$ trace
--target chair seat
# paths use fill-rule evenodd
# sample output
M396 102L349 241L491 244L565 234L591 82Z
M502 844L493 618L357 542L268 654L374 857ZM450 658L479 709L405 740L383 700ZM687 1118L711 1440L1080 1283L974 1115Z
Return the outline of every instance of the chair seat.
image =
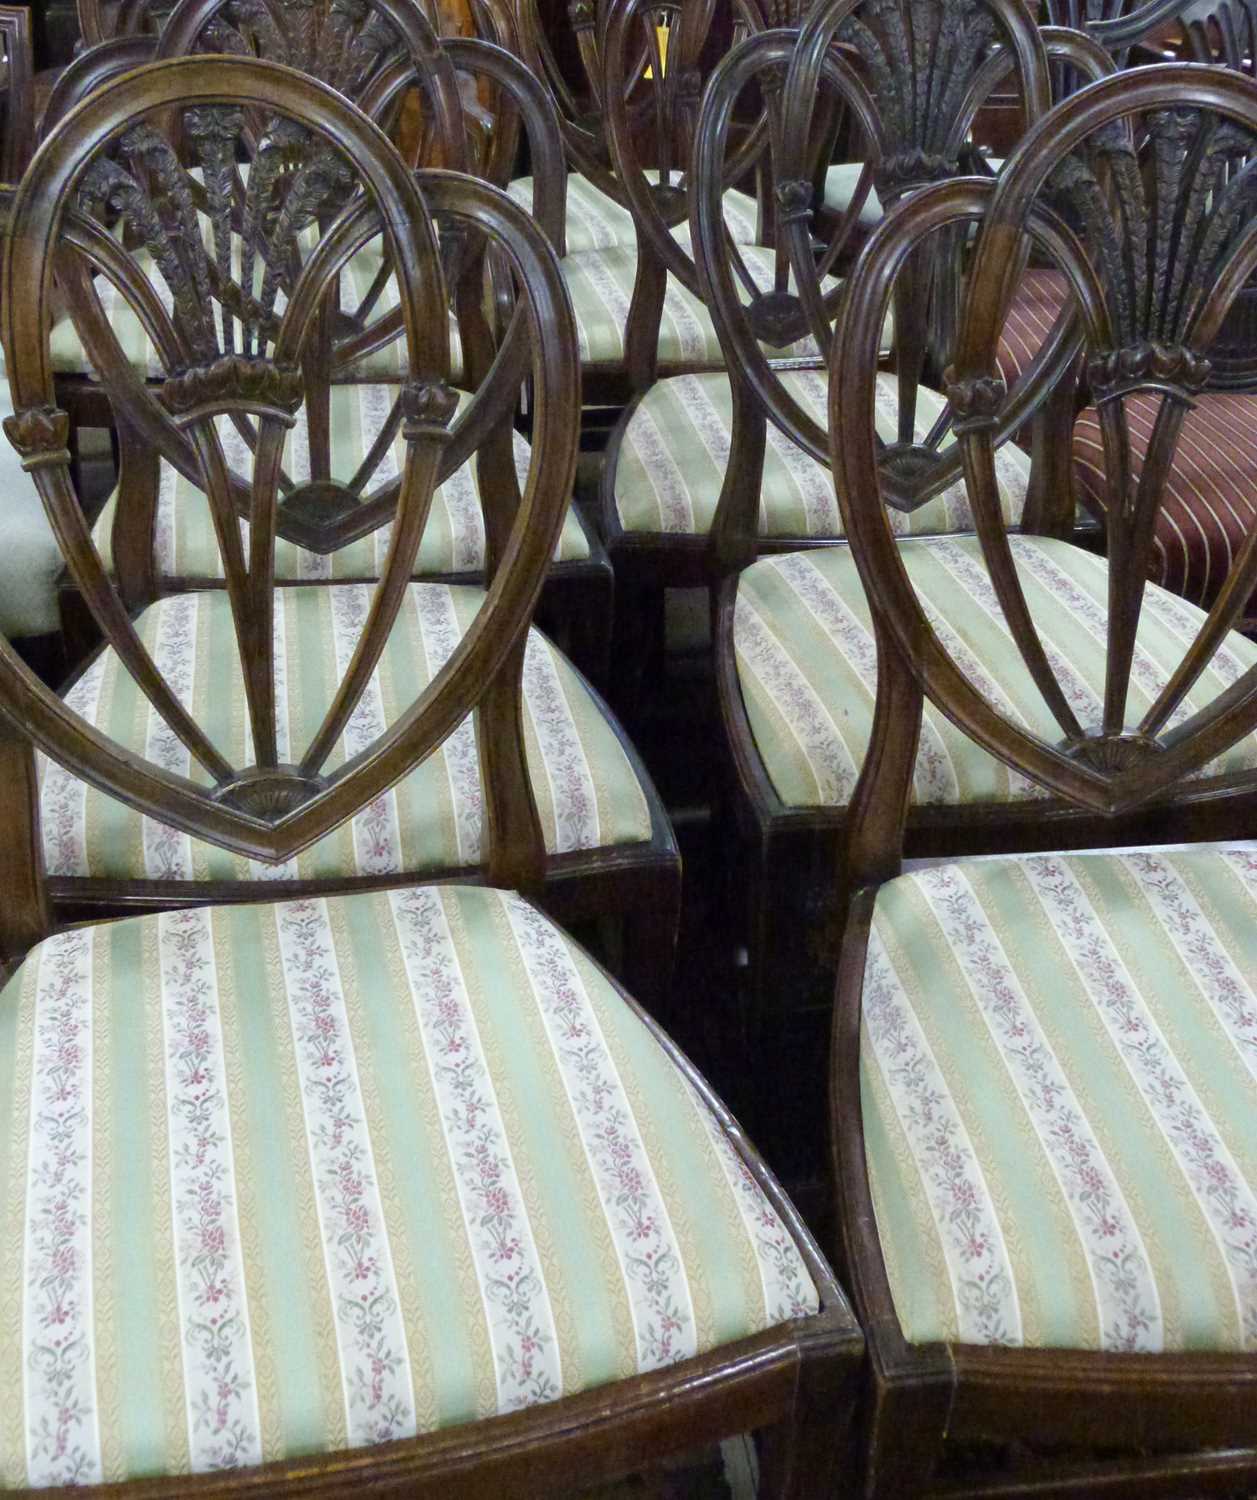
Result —
M223 580L224 570L206 494L163 462L155 528L157 577L202 582ZM436 490L416 561L415 576L482 572L485 560L485 529L475 462L469 461ZM331 478L348 484L368 455L391 410L397 390L383 385L338 385L331 388ZM330 554L317 554L279 536L276 543L275 578L281 582L378 579L386 556L391 528L386 526ZM590 542L574 509L569 509L555 555L555 561L583 561L590 557ZM288 472L296 482L309 479L309 454L303 407L290 440ZM96 544L107 566L112 566L112 533L119 496L114 490L92 530ZM367 495L400 476L406 444L400 435L375 469ZM251 472L251 457L235 428L226 422L219 425L229 464L243 476ZM519 433L513 435L517 471L522 487L529 467L529 444ZM471 396L460 392L459 412L470 404ZM241 522L241 533L247 539L248 523Z
M0 634L10 639L51 633L59 629L58 581L65 563L33 480L23 469L19 456L6 439L0 436L0 502L3 518L3 548L0 552ZM7 382L0 379L0 421L13 414L12 400Z
M518 895L451 885L246 907L191 909L66 932L39 945L4 991L0 1025L0 1103L6 1123L0 1190L5 1233L0 1251L0 1461L7 1483L49 1486L198 1472L373 1445L522 1409L651 1371L816 1311L819 1299L795 1242L706 1104L604 975L562 932Z
M710 530L729 464L732 439L732 397L728 376L721 373L676 376L654 383L637 403L624 429L615 470L614 491L618 521L626 533L706 535ZM812 459L769 421L760 502L760 534L768 537L845 535L830 469ZM972 529L973 522L962 481L912 513L892 512L892 521L907 534ZM777 379L797 404L825 429L828 425L828 380L821 370L778 371ZM1023 454L1006 444L996 459L1006 522L1018 524L1024 505L1030 465ZM879 429L884 439L894 437L897 419L896 381L890 376L882 378ZM922 387L919 394L916 435L923 440L944 405L943 397Z
M997 354L997 367L1002 377L1010 387L1030 365L1065 305L1068 289L1063 273L1050 269L1028 269L1022 276L1005 321Z
M336 880L475 867L482 861L481 783L474 722L469 719L438 750L379 800L283 866L265 865L175 832L41 760L41 818L49 876L180 881ZM528 765L548 850L553 854L645 843L652 833L644 787L600 701L555 648L533 631L525 663L525 735ZM136 626L154 659L222 753L236 766L250 763L248 719L228 594L219 589L166 596L141 613ZM280 760L299 758L310 741L349 662L375 591L372 585L343 584L275 591ZM326 767L330 771L375 739L410 706L467 632L486 594L475 585L412 584L366 695ZM98 658L66 697L73 708L134 752L203 782L205 774L150 706L111 648Z
M854 197L865 165L861 162L833 163L826 171L823 190L823 203L826 208L838 214L846 213ZM875 189L871 185L861 206L857 222L863 228L872 228L882 219L884 211Z
M637 252L634 246L568 255L561 263L576 316L578 342L582 366L622 366L625 355L625 332L637 269ZM657 355L660 367L724 368L724 358L711 315L704 303L669 275L658 336ZM774 284L775 252L767 247L741 246L739 252L760 289L769 290ZM816 342L809 336L782 349L769 349L772 355L796 357L816 356ZM827 279L826 288L838 283Z
M566 212L566 249L568 254L619 247L634 247L637 242L632 212L602 191L583 174L572 172L567 177ZM731 188L724 196L725 222L736 244L755 244L759 208L754 198ZM505 191L531 214L533 206L534 179L528 176L513 180ZM691 242L688 224L681 224L674 233L688 251ZM658 174L648 172L647 177L657 181Z
M1162 495L1162 507L1155 524L1153 577L1164 586L1204 606L1212 602L1222 586L1241 546L1251 534L1257 517L1257 396L1206 392L1187 410ZM1105 510L1104 470L1099 426L1093 409L1080 416L1074 429L1073 472L1079 499L1099 515ZM1136 394L1125 398L1133 480L1139 479L1160 402L1154 395Z
M876 651L869 611L850 550L841 546L762 558L739 576L734 617L734 636L739 684L755 744L777 796L788 807L844 808L850 800L870 740L876 691ZM976 537L911 538L900 544L904 565L942 641L980 692L1028 730L1055 744L1061 735L1005 625ZM1107 610L1107 566L1104 560L1062 541L1022 535L1010 539L1026 597L1058 678L1081 724L1098 724L1102 716ZM912 795L916 805L998 804L1048 795L972 741L926 701ZM1128 704L1132 715L1141 717L1184 656L1203 619L1199 609L1153 585L1147 586ZM1203 707L1257 662L1257 644L1231 632L1174 723ZM1257 734L1242 739L1206 768L1207 775L1257 768Z
M96 277L97 295L131 367L148 379L162 379L166 372L137 314L113 284L103 277ZM383 264L383 242L376 238L349 259L341 279L342 306L352 315L370 293ZM52 327L49 344L51 365L54 375L96 377L71 318L67 314ZM404 377L406 363L404 341L400 337L360 359L342 373L355 379L397 383ZM372 305L371 322L398 307L396 278L388 278ZM450 314L451 379L458 381L463 370L457 320ZM169 301L169 291L146 252L140 251L134 257L160 295Z
M1138 1353L1254 1351L1257 1344L1257 858L1251 851L1205 850L995 860L942 866L897 878L878 891L864 982L860 1068L865 1147L877 1225L897 1315L906 1340Z

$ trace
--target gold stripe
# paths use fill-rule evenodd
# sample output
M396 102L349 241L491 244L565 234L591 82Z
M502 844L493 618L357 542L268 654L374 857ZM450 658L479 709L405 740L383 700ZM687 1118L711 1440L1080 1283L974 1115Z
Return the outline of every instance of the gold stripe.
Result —
M189 1473L191 1465L177 1280L169 1150L167 1064L163 1024L159 919L152 917L142 923L142 993L145 1010L146 1058L150 1105L150 1148L152 1156L152 1212L154 1287L166 1446L166 1471L171 1474Z
M267 993L271 1002L271 1018L277 1065L275 1080L284 1124L284 1139L290 1164L290 1181L300 1223L300 1237L305 1250L305 1271L313 1342L317 1350L318 1374L323 1397L324 1420L318 1425L326 1435L326 1452L339 1452L348 1447L348 1419L331 1290L327 1271L292 1035L288 1017L288 993L276 923L279 908L267 908L259 923Z

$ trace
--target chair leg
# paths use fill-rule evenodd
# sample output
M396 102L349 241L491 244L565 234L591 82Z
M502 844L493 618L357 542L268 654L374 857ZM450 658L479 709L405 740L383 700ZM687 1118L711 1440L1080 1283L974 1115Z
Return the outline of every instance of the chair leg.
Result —
M952 1388L946 1379L926 1380L909 1388L890 1385L872 1377L867 1395L867 1420L864 1433L863 1452L856 1468L863 1473L863 1500L899 1500L926 1494L938 1468Z
M861 1487L859 1437L855 1420L864 1376L864 1360L848 1348L822 1348L804 1349L793 1411L788 1419L759 1434L760 1477L758 1491L761 1500L835 1500L844 1496L857 1497ZM903 1491L904 1500L914 1491Z
M681 882L679 866L661 902L625 913L622 919L621 977L629 993L672 1035L674 999L672 983L681 911Z

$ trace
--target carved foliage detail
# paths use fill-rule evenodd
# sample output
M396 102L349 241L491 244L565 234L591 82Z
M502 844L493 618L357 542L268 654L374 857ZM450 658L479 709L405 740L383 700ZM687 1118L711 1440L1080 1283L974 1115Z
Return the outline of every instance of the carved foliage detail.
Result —
M875 187L884 201L908 188L958 174L960 161L948 147L972 77L998 36L994 18L977 0L869 0L840 27L839 40L859 52L883 126L882 156L874 170Z
M403 436L407 438L430 437L444 434L458 406L458 393L442 382L424 381L411 381L402 388L399 398L399 404L403 420Z
M24 470L29 470L35 467L52 463L68 463L71 457L68 450L69 418L65 411L51 406L25 408L4 419L4 430L11 444L21 457Z
M163 402L172 413L180 414L207 407L225 407L237 402L271 408L293 414L301 404L304 386L300 370L282 368L267 360L227 353L208 365L191 369L166 381L161 393Z
M1112 348L1092 350L1088 370L1097 398L1110 398L1144 386L1188 395L1201 389L1210 375L1210 360L1192 346L1196 322L1217 277L1257 210L1257 170L1249 161L1257 142L1251 132L1195 108L1176 108L1148 113L1140 145L1120 122L1099 132L1054 168L1044 191L1045 200L1078 232L1098 273L1112 333Z

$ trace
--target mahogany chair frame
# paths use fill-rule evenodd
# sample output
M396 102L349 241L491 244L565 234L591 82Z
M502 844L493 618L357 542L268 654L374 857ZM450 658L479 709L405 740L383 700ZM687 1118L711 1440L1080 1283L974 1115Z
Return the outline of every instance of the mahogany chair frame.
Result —
M668 818L634 751L611 720L647 798L651 836L641 843L547 856L542 846L530 789L520 783L498 812L489 811L488 822L512 833L505 848L489 840L488 878L537 891L546 907L566 922L593 922L614 916L624 928L624 972L640 980L637 989L656 1004L664 1003L679 912L681 865ZM512 463L501 460L517 390L529 367L521 358L524 308L497 353L472 339L468 350L484 377L472 408L452 427L434 457L437 481L477 453L489 535L489 597L509 526L494 518L494 506L508 516L517 498ZM106 374L123 433L180 462L193 476L203 471L204 454L184 452L189 443L162 410L154 387L133 373L98 307L95 357ZM149 909L207 901L257 900L260 888L252 880L196 884L142 880L123 882L85 878L49 881L49 894L61 909L108 911ZM486 188L478 198L466 179L426 171L421 180L436 215L460 236L485 237L508 261L517 262L512 236L531 244L538 234L524 210ZM535 417L535 437L545 446L574 443L578 397L575 386L562 384L553 367L542 367L551 395ZM129 601L69 554L70 578L108 638L111 633L100 613L105 587L124 608ZM267 892L292 896L406 883L407 875L331 882L268 882ZM534 457L528 492L539 484L571 494L572 474L553 457ZM514 745L519 732L517 705L504 699L482 740ZM566 295L550 290L550 339L565 325ZM77 255L87 254L106 269L98 236L85 244L81 235L68 241ZM484 879L485 867L446 871L449 878ZM393 497L372 524L393 519L400 501ZM216 816L184 829L198 837L216 825ZM523 776L522 743L514 753L516 784ZM111 263L115 283L131 289L124 270ZM88 95L88 103L120 85L117 79ZM242 586L227 565L227 588L234 595ZM328 91L306 75L298 75L317 96ZM468 257L465 273L470 282L478 275L475 257ZM87 276L82 311L96 298ZM350 517L354 536L372 518ZM139 608L150 597L143 589L129 608ZM130 628L114 617L114 635ZM149 804L169 811L169 797ZM233 503L250 504L247 492ZM155 501L150 487L145 504Z
M1251 669L1177 731L1165 727L1252 591L1257 549L1250 537L1229 582L1152 709L1134 732L1124 729L1125 698L1158 494L1187 395L1205 383L1209 349L1229 304L1257 262L1257 235L1246 220L1219 243L1213 261L1188 267L1178 342L1165 346L1163 375L1130 360L1129 332L1082 244L1038 197L1052 169L1102 129L1130 116L1184 106L1257 133L1257 85L1222 70L1169 65L1125 73L1090 85L1032 128L991 190L960 182L929 189L887 217L872 238L846 304L832 368L830 415L839 491L859 571L873 604L879 656L877 724L850 818L841 882L855 889L838 978L832 1059L832 1135L845 1267L870 1343L872 1379L867 1428L871 1466L866 1493L1009 1496L1204 1494L1243 1488L1257 1478L1257 1360L1250 1354L1117 1354L1067 1350L907 1344L896 1318L870 1200L859 1099L860 1014L866 950L877 886L898 874L912 832L908 796L925 697L1005 763L1050 789L1049 835L1056 847L1073 847L1077 820L1101 843L1162 842L1177 814L1180 838L1231 838L1252 817L1253 776L1183 781L1257 725L1257 672ZM868 411L879 321L896 274L917 245L943 225L977 220L982 226L949 394L965 417L960 431L983 550L1019 650L1028 666L1042 660L1039 638L1025 615L1006 536L993 509L992 437L1005 389L992 373L1018 247L1027 231L1050 248L1069 278L1085 324L1093 378L1113 397L1144 388L1163 392L1159 461L1145 469L1137 506L1109 517L1110 597L1105 722L1093 730L1072 724L1054 746L1011 723L972 686L925 621L886 522ZM935 1467L948 1444L1046 1444L1057 1456L1028 1471L939 1479ZM1123 483L1118 407L1109 404L1113 484ZM963 855L966 841L956 838L945 852Z

